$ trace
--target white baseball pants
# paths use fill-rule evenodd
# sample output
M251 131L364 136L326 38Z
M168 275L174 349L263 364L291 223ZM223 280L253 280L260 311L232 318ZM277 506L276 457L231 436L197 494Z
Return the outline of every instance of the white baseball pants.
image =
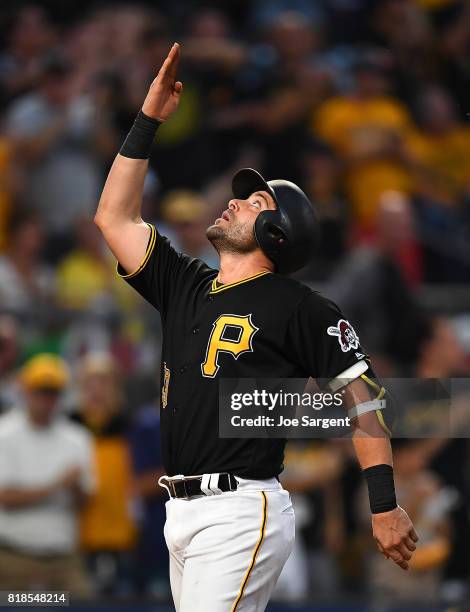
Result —
M295 535L294 512L289 494L275 478L267 480L248 480L237 478L238 484L237 491L189 499L171 499L165 503L167 515L164 533L170 556L170 581L176 612L261 612L265 610L272 591L282 569L292 550Z

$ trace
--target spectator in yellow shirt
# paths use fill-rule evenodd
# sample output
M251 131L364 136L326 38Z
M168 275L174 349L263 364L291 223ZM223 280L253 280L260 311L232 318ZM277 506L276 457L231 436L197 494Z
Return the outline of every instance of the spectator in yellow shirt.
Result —
M115 302L122 308L127 308L136 303L132 292L120 282L115 272L115 260L105 245L96 227L90 219L84 218L79 222L76 232L76 246L61 262L57 271L57 298L60 305L68 309L77 310L86 309L95 305L99 301L108 301Z
M316 135L322 138L336 150L345 163L345 173L346 187L353 209L353 217L361 227L369 229L373 226L380 196L383 192L391 190L407 192L410 186L409 175L402 154L402 145L410 126L410 118L405 108L393 97L389 94L390 82L387 72L387 57L368 51L355 65L355 85L353 93L328 99L313 116L312 128Z
M93 353L85 356L79 366L79 400L77 408L72 414L72 419L84 425L92 433L95 443L95 459L97 474L97 491L82 512L81 521L81 544L91 569L97 591L104 594L127 593L131 589L132 575L132 551L136 541L136 527L131 511L132 472L128 437L128 423L124 408L124 397L121 380L111 356L105 354Z
M413 135L409 143L409 149L413 164L417 190L422 196L449 206L454 206L470 195L470 129L464 125L458 122L454 103L446 90L438 86L433 86L427 88L420 96L418 109L421 126Z

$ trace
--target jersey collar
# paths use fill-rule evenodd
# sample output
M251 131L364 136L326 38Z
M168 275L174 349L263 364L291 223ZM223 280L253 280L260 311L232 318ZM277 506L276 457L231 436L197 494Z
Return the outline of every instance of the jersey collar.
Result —
M217 282L215 278L212 281L211 289L209 294L219 293L226 290L239 285L253 280L267 274L271 274L271 271L264 271L251 276L232 283L224 284L220 286L217 286Z

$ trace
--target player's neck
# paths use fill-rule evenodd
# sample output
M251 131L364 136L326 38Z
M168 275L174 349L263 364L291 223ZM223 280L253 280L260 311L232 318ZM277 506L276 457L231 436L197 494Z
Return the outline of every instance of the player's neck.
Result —
M241 254L237 253L224 252L220 254L220 268L217 281L223 284L230 284L246 278L254 276L263 272L272 272L274 269L272 262L265 257L259 250L252 253L245 253Z

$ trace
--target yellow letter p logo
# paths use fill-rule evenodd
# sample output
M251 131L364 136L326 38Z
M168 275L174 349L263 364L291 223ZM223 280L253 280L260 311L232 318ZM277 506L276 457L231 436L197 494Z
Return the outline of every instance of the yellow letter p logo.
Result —
M252 341L254 334L260 329L252 324L251 314L246 316L234 315L221 315L213 324L213 328L208 343L205 361L201 364L202 376L214 378L219 370L218 357L221 352L230 353L236 360L243 353L252 351ZM224 338L227 328L235 328L238 332L238 338L235 340Z

